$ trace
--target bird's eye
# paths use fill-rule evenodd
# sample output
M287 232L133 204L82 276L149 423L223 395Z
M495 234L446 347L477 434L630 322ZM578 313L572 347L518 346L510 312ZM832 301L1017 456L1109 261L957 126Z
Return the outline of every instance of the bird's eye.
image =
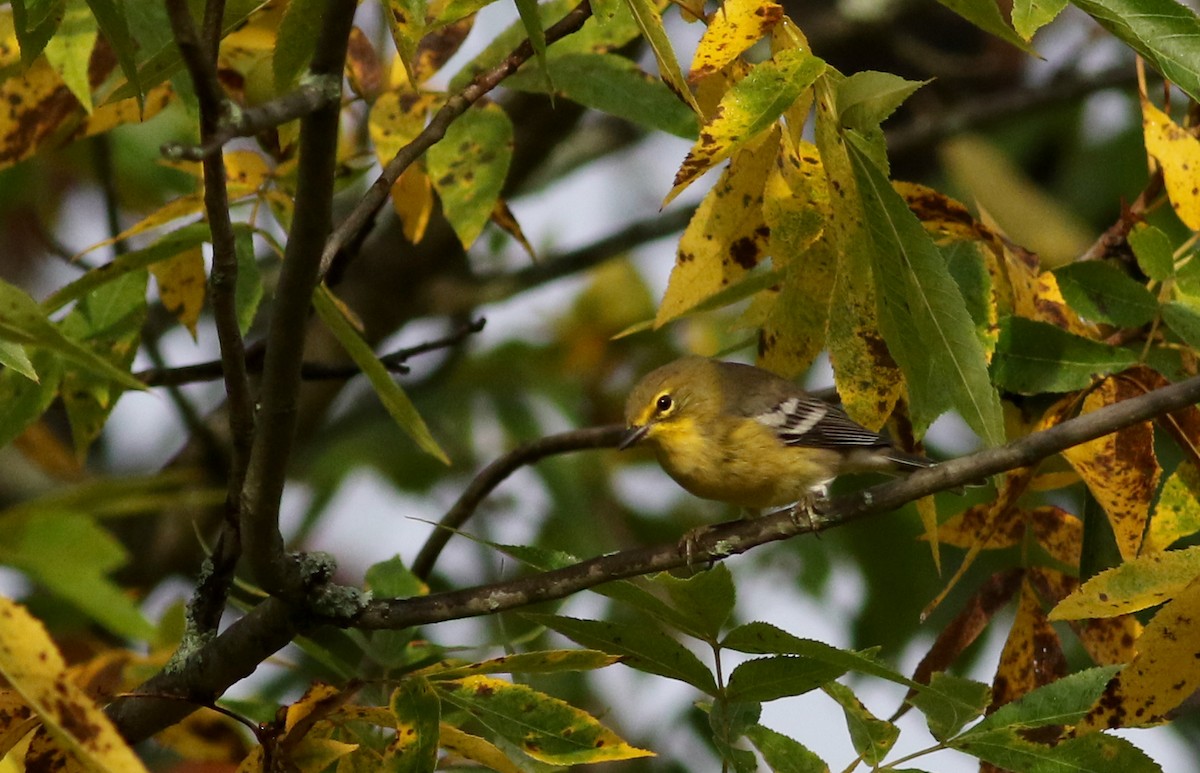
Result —
M659 397L656 402L656 409L658 413L663 413L669 410L673 406L673 401L670 395L664 394Z

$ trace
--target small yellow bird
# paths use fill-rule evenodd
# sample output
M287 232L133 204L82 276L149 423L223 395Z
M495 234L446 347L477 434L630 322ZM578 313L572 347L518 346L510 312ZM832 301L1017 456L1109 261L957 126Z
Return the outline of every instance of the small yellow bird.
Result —
M933 460L896 449L888 438L854 422L841 409L812 396L788 380L757 367L693 356L674 361L649 373L631 390L626 407L627 431L618 447L622 450L644 441L652 446L663 469L686 490L697 496L756 510L777 508L799 502L806 506L826 494L829 483L841 474L856 472L905 473L933 466Z

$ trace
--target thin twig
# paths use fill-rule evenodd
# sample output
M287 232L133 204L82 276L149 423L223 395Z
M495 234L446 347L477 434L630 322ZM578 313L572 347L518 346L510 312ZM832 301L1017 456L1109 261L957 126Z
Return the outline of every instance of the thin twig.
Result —
M216 380L222 377L221 361L216 360L191 365L167 368L159 367L143 370L133 375L150 387L171 386ZM446 336L410 347L403 348L381 356L378 360L391 372L402 374L409 372L406 362L414 356L455 346L463 341L470 335L480 332L486 323L484 317L461 326ZM301 379L306 380L345 380L360 374L361 370L355 365L338 365L304 362L301 367ZM262 372L265 348L261 343L246 349L246 365L249 373Z
M255 579L268 591L296 599L302 595L308 579L301 577L296 564L288 560L279 528L279 508L294 441L305 339L312 294L317 284L322 250L330 231L340 111L340 99L302 118L294 214L271 313L261 385L261 403L242 501L242 543ZM329 0L310 67L311 74L317 79L341 77L356 4L353 0Z
M356 206L329 237L321 259L321 275L325 274L342 248L356 239L359 234L372 220L385 201L398 177L429 148L443 138L449 126L473 104L511 75L535 53L531 44L527 38L519 45L496 67L477 76L458 93L450 97L420 134L396 153ZM544 31L547 45L579 30L591 14L590 0L583 0L560 20Z
M440 553L454 533L469 519L483 499L504 480L521 467L534 463L548 456L575 451L616 446L625 430L622 425L611 425L566 432L545 437L523 445L498 458L482 470L471 482L450 510L443 516L415 559L411 570L418 578L427 579Z

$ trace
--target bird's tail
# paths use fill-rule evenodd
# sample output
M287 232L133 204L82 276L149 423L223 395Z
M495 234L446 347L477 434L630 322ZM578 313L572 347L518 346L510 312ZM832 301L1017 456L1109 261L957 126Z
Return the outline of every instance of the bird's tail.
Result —
M903 473L913 472L917 470L929 468L934 466L936 462L924 456L916 454L904 452L894 448L889 448L887 454L888 461L895 465L896 471Z

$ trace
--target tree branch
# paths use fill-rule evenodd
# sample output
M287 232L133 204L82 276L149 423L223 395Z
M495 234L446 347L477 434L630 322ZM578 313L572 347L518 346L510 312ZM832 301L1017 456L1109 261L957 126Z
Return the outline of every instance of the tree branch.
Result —
M253 575L266 590L293 598L303 592L304 581L286 555L278 523L279 507L293 444L307 320L320 264L321 248L329 234L340 111L339 100L307 115L302 121L294 214L270 320L261 388L260 411L242 499L242 534L245 554L251 558ZM339 85L356 4L353 0L328 0L310 71L315 78L337 78Z
M443 138L450 124L473 104L497 86L533 56L533 47L527 38L519 45L496 67L479 75L458 93L450 97L425 128L413 141L401 148L389 162L355 207L330 236L321 259L321 276L326 273L343 247L357 239L363 229L367 227L387 198L392 187L401 174L429 148ZM583 1L544 32L547 45L579 30L591 14L590 0Z

